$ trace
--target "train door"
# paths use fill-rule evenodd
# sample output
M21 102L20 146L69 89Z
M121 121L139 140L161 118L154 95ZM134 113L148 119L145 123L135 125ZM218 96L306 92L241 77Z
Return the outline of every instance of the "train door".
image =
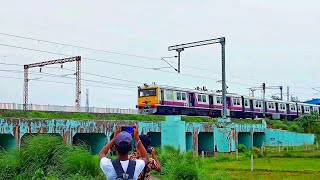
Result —
M226 97L227 110L228 109L232 108L231 107L231 97Z
M275 103L276 113L279 113L279 107L277 102Z
M211 95L209 95L209 107L212 108L213 108L213 96Z
M189 105L190 107L194 107L195 99L195 94L193 93L189 93L188 95L189 101Z
M250 111L254 111L253 100L249 100L250 107Z
M289 104L286 104L286 114L290 114L290 108Z
M161 90L161 105L164 105L164 90Z

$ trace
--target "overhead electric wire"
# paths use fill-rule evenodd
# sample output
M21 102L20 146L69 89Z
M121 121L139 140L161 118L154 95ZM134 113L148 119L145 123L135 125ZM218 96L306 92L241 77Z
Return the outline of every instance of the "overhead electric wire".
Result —
M144 82L133 81L131 80L124 79L112 77L98 74L90 73L83 71L81 71L82 74L86 74L94 76L101 77L109 79L117 80L122 81L135 83L139 84L143 84ZM44 67L47 68L52 68L65 70L74 72L74 70L66 68L54 67ZM0 64L6 65L19 66L23 66L23 64L19 64L5 63L1 63L0 61ZM43 66L42 68L44 68Z
M137 86L124 84L110 82L100 81L93 80L87 79L83 79L82 77L81 81L91 82L95 83L99 83L109 85L113 85L123 87L130 88L134 88L135 90ZM69 79L74 79L76 78L68 77L67 77L63 75L54 74L50 73L38 72L32 72L32 71L28 73L32 74L36 74L38 76L42 76L42 75L46 76L55 77L59 77ZM6 70L0 69L0 71L7 72L23 73L25 71L15 70Z
M123 53L119 52L112 51L100 49L92 48L76 45L69 44L57 42L53 41L45 40L34 38L23 36L0 32L0 35L4 35L6 36L24 39L31 40L35 41L48 43L66 46L84 49L95 51L99 51L102 52L115 54L129 56L140 58L155 60L160 61L164 61L176 70L172 65L162 58L157 58L144 56L132 54ZM218 72L212 72L212 69L202 68L197 67L189 65L181 64L181 66L189 67L190 68L200 70L210 71L211 73L220 74L222 73ZM260 80L244 78L250 80L254 80L258 82L262 82ZM232 75L232 77L243 78L243 77ZM152 68L155 70L157 70L157 68ZM277 83L273 83L271 84L275 84Z
M92 50L105 52L125 55L138 57L143 58L154 59L162 61L161 59L153 58L149 57L130 54L122 53L98 49L90 48L62 43L44 40L15 35L10 34L6 33L2 33L0 32L1 35L4 35L19 38L27 39L36 41L40 41L50 43L58 44L66 46L75 47L79 48ZM88 59L86 60L93 61L107 63L124 66L143 69L150 70L158 71L167 73L176 74L175 72L168 71L164 71L160 69L150 67L146 67L128 64L115 62L113 61L109 61L102 59L89 58L83 57L83 59ZM40 52L45 53L58 55L65 56L74 56L72 55L71 55L60 53L36 49L17 46L5 44L0 44L2 46L21 49ZM204 79L219 81L218 79L204 77L202 76L198 76L187 74L180 73L178 74L182 75ZM182 65L188 67L195 69L210 71L212 73L219 74L221 73L216 72L212 72L212 71L208 69L200 68L188 65ZM251 87L252 85L247 84L243 83L234 82L230 81L225 81L228 83ZM230 75L233 77L251 80L259 82L263 82L257 79L245 78L238 76ZM292 86L290 87L294 87L302 89L310 89L305 87ZM105 76L106 78L110 78L111 77ZM102 76L97 74L96 74L96 76ZM272 84L277 84L275 83L269 83Z
M1 35L9 36L17 38L26 39L35 41L48 43L60 45L72 47L83 49L91 50L94 51L98 51L108 53L120 55L135 57L139 58L150 59L161 61L162 61L161 59L157 58L150 57L138 55L125 53L118 52L106 50L100 49L92 48L81 46L69 44L57 42L45 40L33 38L22 36L16 35L5 33L0 32Z
M107 86L101 86L91 85L87 85L83 84L83 86L88 87L95 87L109 89L127 90L130 91L135 91L137 90L131 89L119 88ZM76 85L77 84L65 82L54 81L46 80L32 79L32 81L35 81L46 82L60 84L72 85ZM0 75L0 78L16 79L18 79L23 80L24 78L15 77L9 76L4 76Z

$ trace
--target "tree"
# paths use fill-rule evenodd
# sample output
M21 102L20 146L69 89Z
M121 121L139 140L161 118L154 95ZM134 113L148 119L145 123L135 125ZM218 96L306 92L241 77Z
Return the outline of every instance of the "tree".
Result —
M309 115L303 115L298 118L298 120L300 124L303 128L305 133L313 133L317 134L319 133L320 123L319 118L319 114L315 112L311 112L311 114Z

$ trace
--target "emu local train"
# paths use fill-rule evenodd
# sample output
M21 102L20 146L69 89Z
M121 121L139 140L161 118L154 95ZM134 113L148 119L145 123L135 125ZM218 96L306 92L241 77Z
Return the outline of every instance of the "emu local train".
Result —
M205 88L187 89L175 87L157 85L154 83L151 85L144 84L143 86L138 87L138 103L137 107L140 114L172 115L204 116L221 117L222 105L222 97L221 93L210 91ZM230 118L248 118L263 117L264 110L263 109L265 106L265 116L274 119L294 119L303 114L309 114L313 111L319 113L320 105L292 102L277 100L270 100L266 99L263 107L263 99L254 97L244 96L236 94L227 94L226 98L227 104L227 113Z

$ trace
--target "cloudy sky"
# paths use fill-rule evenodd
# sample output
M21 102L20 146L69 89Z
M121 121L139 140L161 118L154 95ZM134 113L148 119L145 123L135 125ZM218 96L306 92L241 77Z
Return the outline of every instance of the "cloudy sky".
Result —
M312 88L320 87L318 73L320 56L319 45L320 20L319 2L315 0L300 1L292 0L270 0L266 1L240 0L217 1L213 0L192 1L187 0L137 1L42 1L22 1L13 0L1 2L0 13L0 102L11 102L22 103L23 91L23 64L49 60L78 55L82 56L82 105L85 106L85 90L89 87L90 106L105 107L134 108L137 100L137 86L145 82L191 88L202 86L216 90L222 85L216 81L221 80L221 50L219 44L187 49L182 54L181 74L176 74L173 69L164 68L159 71L152 68L169 67L166 63L160 60L160 57L175 56L176 52L167 51L168 46L183 43L226 36L226 63L229 92L247 95L249 87L258 86L263 82L268 86L290 86L291 93L303 100L319 97L318 92ZM37 67L30 70L29 103L40 104L74 105L75 95L74 63L68 63L61 69L59 64L42 68L42 74ZM8 34L104 50L98 51L3 35ZM276 90L268 90L268 97L279 92ZM176 66L176 59L168 59L172 64ZM133 55L129 56L121 53Z

